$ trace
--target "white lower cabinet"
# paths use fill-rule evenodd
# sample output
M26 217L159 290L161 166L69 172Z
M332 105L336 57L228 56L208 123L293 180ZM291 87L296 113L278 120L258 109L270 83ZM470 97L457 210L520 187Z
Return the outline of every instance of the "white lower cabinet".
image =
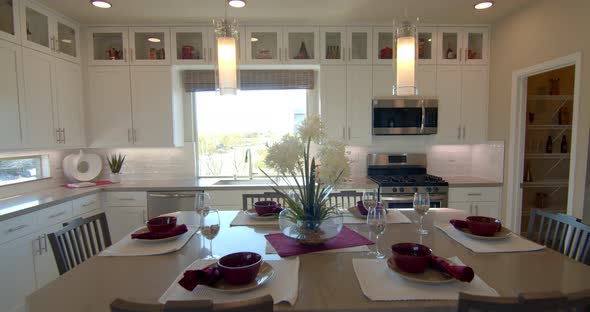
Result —
M105 194L106 199L105 208L106 214L111 236L111 241L114 243L127 235L132 231L143 225L147 222L147 201L145 192L109 192Z
M206 190L210 197L212 203L212 207L218 210L242 210L243 206L243 194L261 194L267 192L275 192L270 188L266 189L254 189L214 190Z
M0 311L10 312L25 311L25 297L35 290L35 277L33 249L32 248L36 240L37 236L33 235L28 235L0 245Z
M500 218L501 210L501 191L500 187L464 187L466 188L449 187L449 202L448 207L450 208L462 210L471 215L487 216L491 217Z

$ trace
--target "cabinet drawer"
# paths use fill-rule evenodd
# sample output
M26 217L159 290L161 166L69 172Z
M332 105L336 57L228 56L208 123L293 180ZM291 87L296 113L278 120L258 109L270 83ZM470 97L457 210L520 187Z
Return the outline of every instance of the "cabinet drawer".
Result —
M100 208L99 194L94 194L92 195L87 196L80 198L79 198L73 201L73 216L78 216L99 208Z
M500 188L496 187L471 187L469 188L449 188L449 202L468 202L491 201L500 201Z
M38 212L23 215L16 217L0 222L0 244L22 236L35 231L38 227L37 216L38 218Z
M108 206L119 206L132 207L147 206L147 201L146 192L106 192L106 202Z
M41 227L52 225L65 221L73 217L72 201L64 203L55 206L49 207L40 211L39 212L39 216L38 221Z

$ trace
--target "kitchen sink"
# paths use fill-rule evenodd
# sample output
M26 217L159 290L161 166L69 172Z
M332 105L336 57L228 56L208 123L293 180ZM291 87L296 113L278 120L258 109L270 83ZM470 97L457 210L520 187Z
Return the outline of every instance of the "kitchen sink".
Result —
M228 186L228 185L232 186L247 185L273 185L274 183L269 179L254 179L250 180L219 180L212 185Z

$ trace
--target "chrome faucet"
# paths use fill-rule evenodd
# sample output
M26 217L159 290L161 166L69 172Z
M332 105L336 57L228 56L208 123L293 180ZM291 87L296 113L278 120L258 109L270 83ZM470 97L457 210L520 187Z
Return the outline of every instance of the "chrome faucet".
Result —
M245 162L248 162L249 164L249 180L253 180L253 174L252 159L251 150L249 147L246 151L245 156Z

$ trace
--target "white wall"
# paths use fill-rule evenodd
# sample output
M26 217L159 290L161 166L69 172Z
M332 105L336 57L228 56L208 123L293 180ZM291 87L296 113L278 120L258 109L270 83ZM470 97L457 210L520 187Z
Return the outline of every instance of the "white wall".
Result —
M587 145L589 140L590 116L590 42L588 38L588 31L590 27L590 0L564 0L560 1L546 0L533 1L529 6L493 24L492 28L491 45L491 71L490 100L488 122L489 126L488 135L489 140L504 140L508 146L510 129L511 79L514 71L580 51L582 55L582 62L579 125L579 131L577 141L572 143L577 145L575 168L582 173L576 177L574 193L574 207L582 207L586 180L585 176L588 153ZM586 205L583 215L585 222L590 222L590 205ZM507 165L503 171L507 176ZM502 194L508 194L506 188Z

